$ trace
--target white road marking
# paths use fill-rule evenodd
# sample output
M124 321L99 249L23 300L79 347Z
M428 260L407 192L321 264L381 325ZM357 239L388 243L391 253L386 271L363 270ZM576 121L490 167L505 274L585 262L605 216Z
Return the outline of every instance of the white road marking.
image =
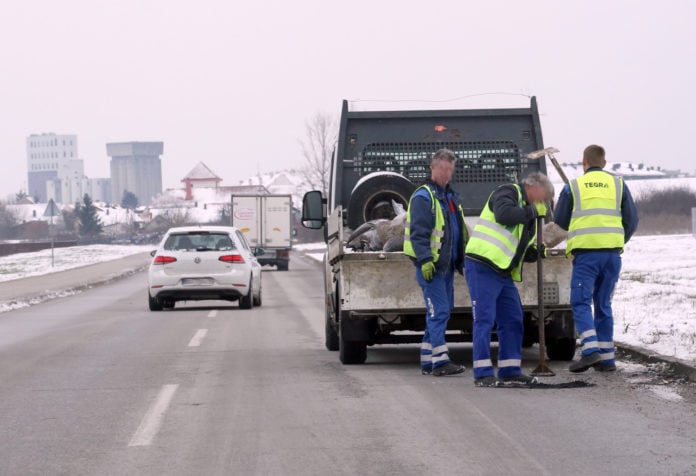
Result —
M218 310L211 310L207 317L213 318L217 316Z
M208 330L209 329L199 329L189 342L188 347L196 347L200 346L200 345L207 334Z
M138 428L127 446L149 446L159 430L165 413L179 385L177 384L169 384L162 387L156 399L152 404L144 416Z

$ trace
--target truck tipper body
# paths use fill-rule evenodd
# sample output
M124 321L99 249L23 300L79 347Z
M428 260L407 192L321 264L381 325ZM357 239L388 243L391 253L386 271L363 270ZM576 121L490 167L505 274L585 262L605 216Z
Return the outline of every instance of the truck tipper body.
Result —
M533 97L529 108L453 110L379 111L349 111L347 101L343 103L338 141L332 160L330 187L327 198L317 191L308 192L303 199L303 224L311 228L324 228L327 247L324 263L326 305L325 310L325 345L330 350L338 350L340 360L346 364L364 363L367 357L367 347L376 344L420 342L425 328L425 309L422 291L416 282L414 263L401 251L355 251L345 246L350 233L365 222L393 217L397 203L406 208L412 192L429 176L431 155L440 148L451 149L458 157L450 186L461 195L468 228L472 229L491 192L502 183L516 183L528 174L537 171L546 173L546 161L527 158L527 153L544 148L536 101ZM547 354L551 359L571 360L575 351L575 332L570 304L570 283L571 265L563 249L550 249L543 265L543 304ZM523 269L523 281L517 284L523 305L525 330L524 345L529 346L538 341L538 289L536 265L527 263ZM455 303L448 326L447 341L471 341L473 324L471 302L464 276L455 273Z
M260 265L275 265L279 271L287 271L289 266L289 255L292 245L292 231L291 224L292 204L291 195L231 195L231 224L241 230L250 246L264 250L262 254L256 255Z

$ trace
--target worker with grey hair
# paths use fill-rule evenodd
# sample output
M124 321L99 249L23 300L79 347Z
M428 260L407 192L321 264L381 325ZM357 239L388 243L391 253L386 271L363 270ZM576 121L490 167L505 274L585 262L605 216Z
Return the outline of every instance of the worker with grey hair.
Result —
M521 373L522 343L524 330L522 304L515 282L522 280L522 267L524 262L534 262L543 256L544 250L536 250L537 218L548 216L548 203L554 196L554 187L544 174L536 172L528 175L522 179L520 184L513 183L500 185L491 193L467 244L465 259L465 274L472 302L473 318L473 358L474 382L476 386L491 387L508 384L517 385L527 385L537 383L537 379ZM490 354L491 333L496 325L499 344L497 379Z

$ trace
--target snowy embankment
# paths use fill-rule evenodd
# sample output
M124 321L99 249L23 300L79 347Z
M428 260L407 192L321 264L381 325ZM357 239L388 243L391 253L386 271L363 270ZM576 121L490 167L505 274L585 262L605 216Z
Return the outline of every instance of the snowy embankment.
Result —
M673 357L690 362L696 362L696 238L691 235L668 235L664 236L636 236L628 243L622 256L622 273L614 295L613 306L615 317L615 340L661 355ZM294 246L316 260L322 261L324 244Z
M148 252L156 248L156 245L88 245L53 249L53 259L51 248L36 252L26 253L21 253L0 257L0 282L40 275L71 269L99 262L114 260L127 256L144 252Z

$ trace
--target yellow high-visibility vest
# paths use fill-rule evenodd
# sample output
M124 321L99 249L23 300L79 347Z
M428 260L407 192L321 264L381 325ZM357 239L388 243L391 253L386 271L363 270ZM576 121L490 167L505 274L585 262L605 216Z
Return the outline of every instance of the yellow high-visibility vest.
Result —
M490 207L490 200L493 194L491 193L468 242L465 253L484 257L501 270L508 270L519 246L524 229L524 223L513 226L506 226L498 223L493 212ZM524 260L521 258L515 268L511 270L511 275L514 281L522 281L521 273ZM514 184L518 194L518 202L520 206L524 205L521 188L518 184ZM525 252L527 248L533 244L536 236L536 222L534 228L534 234L526 245Z
M602 170L589 172L569 183L574 202L568 233L566 253L568 254L577 249L616 249L623 250L624 242L624 230L622 222L621 207L623 188L622 179Z
M430 187L426 184L419 187L412 195L409 201L404 232L404 245L403 249L405 254L413 258L417 257L410 238L411 208L411 202L417 191L423 188L429 193L431 201L431 210L435 216L435 224L431 233L430 242L430 247L433 258L433 262L438 262L440 255L440 251L442 244L442 240L444 236L445 220L444 214L438 200ZM461 204L457 204L457 208L462 220L462 243L466 243L467 237L466 226L464 222L465 218Z

